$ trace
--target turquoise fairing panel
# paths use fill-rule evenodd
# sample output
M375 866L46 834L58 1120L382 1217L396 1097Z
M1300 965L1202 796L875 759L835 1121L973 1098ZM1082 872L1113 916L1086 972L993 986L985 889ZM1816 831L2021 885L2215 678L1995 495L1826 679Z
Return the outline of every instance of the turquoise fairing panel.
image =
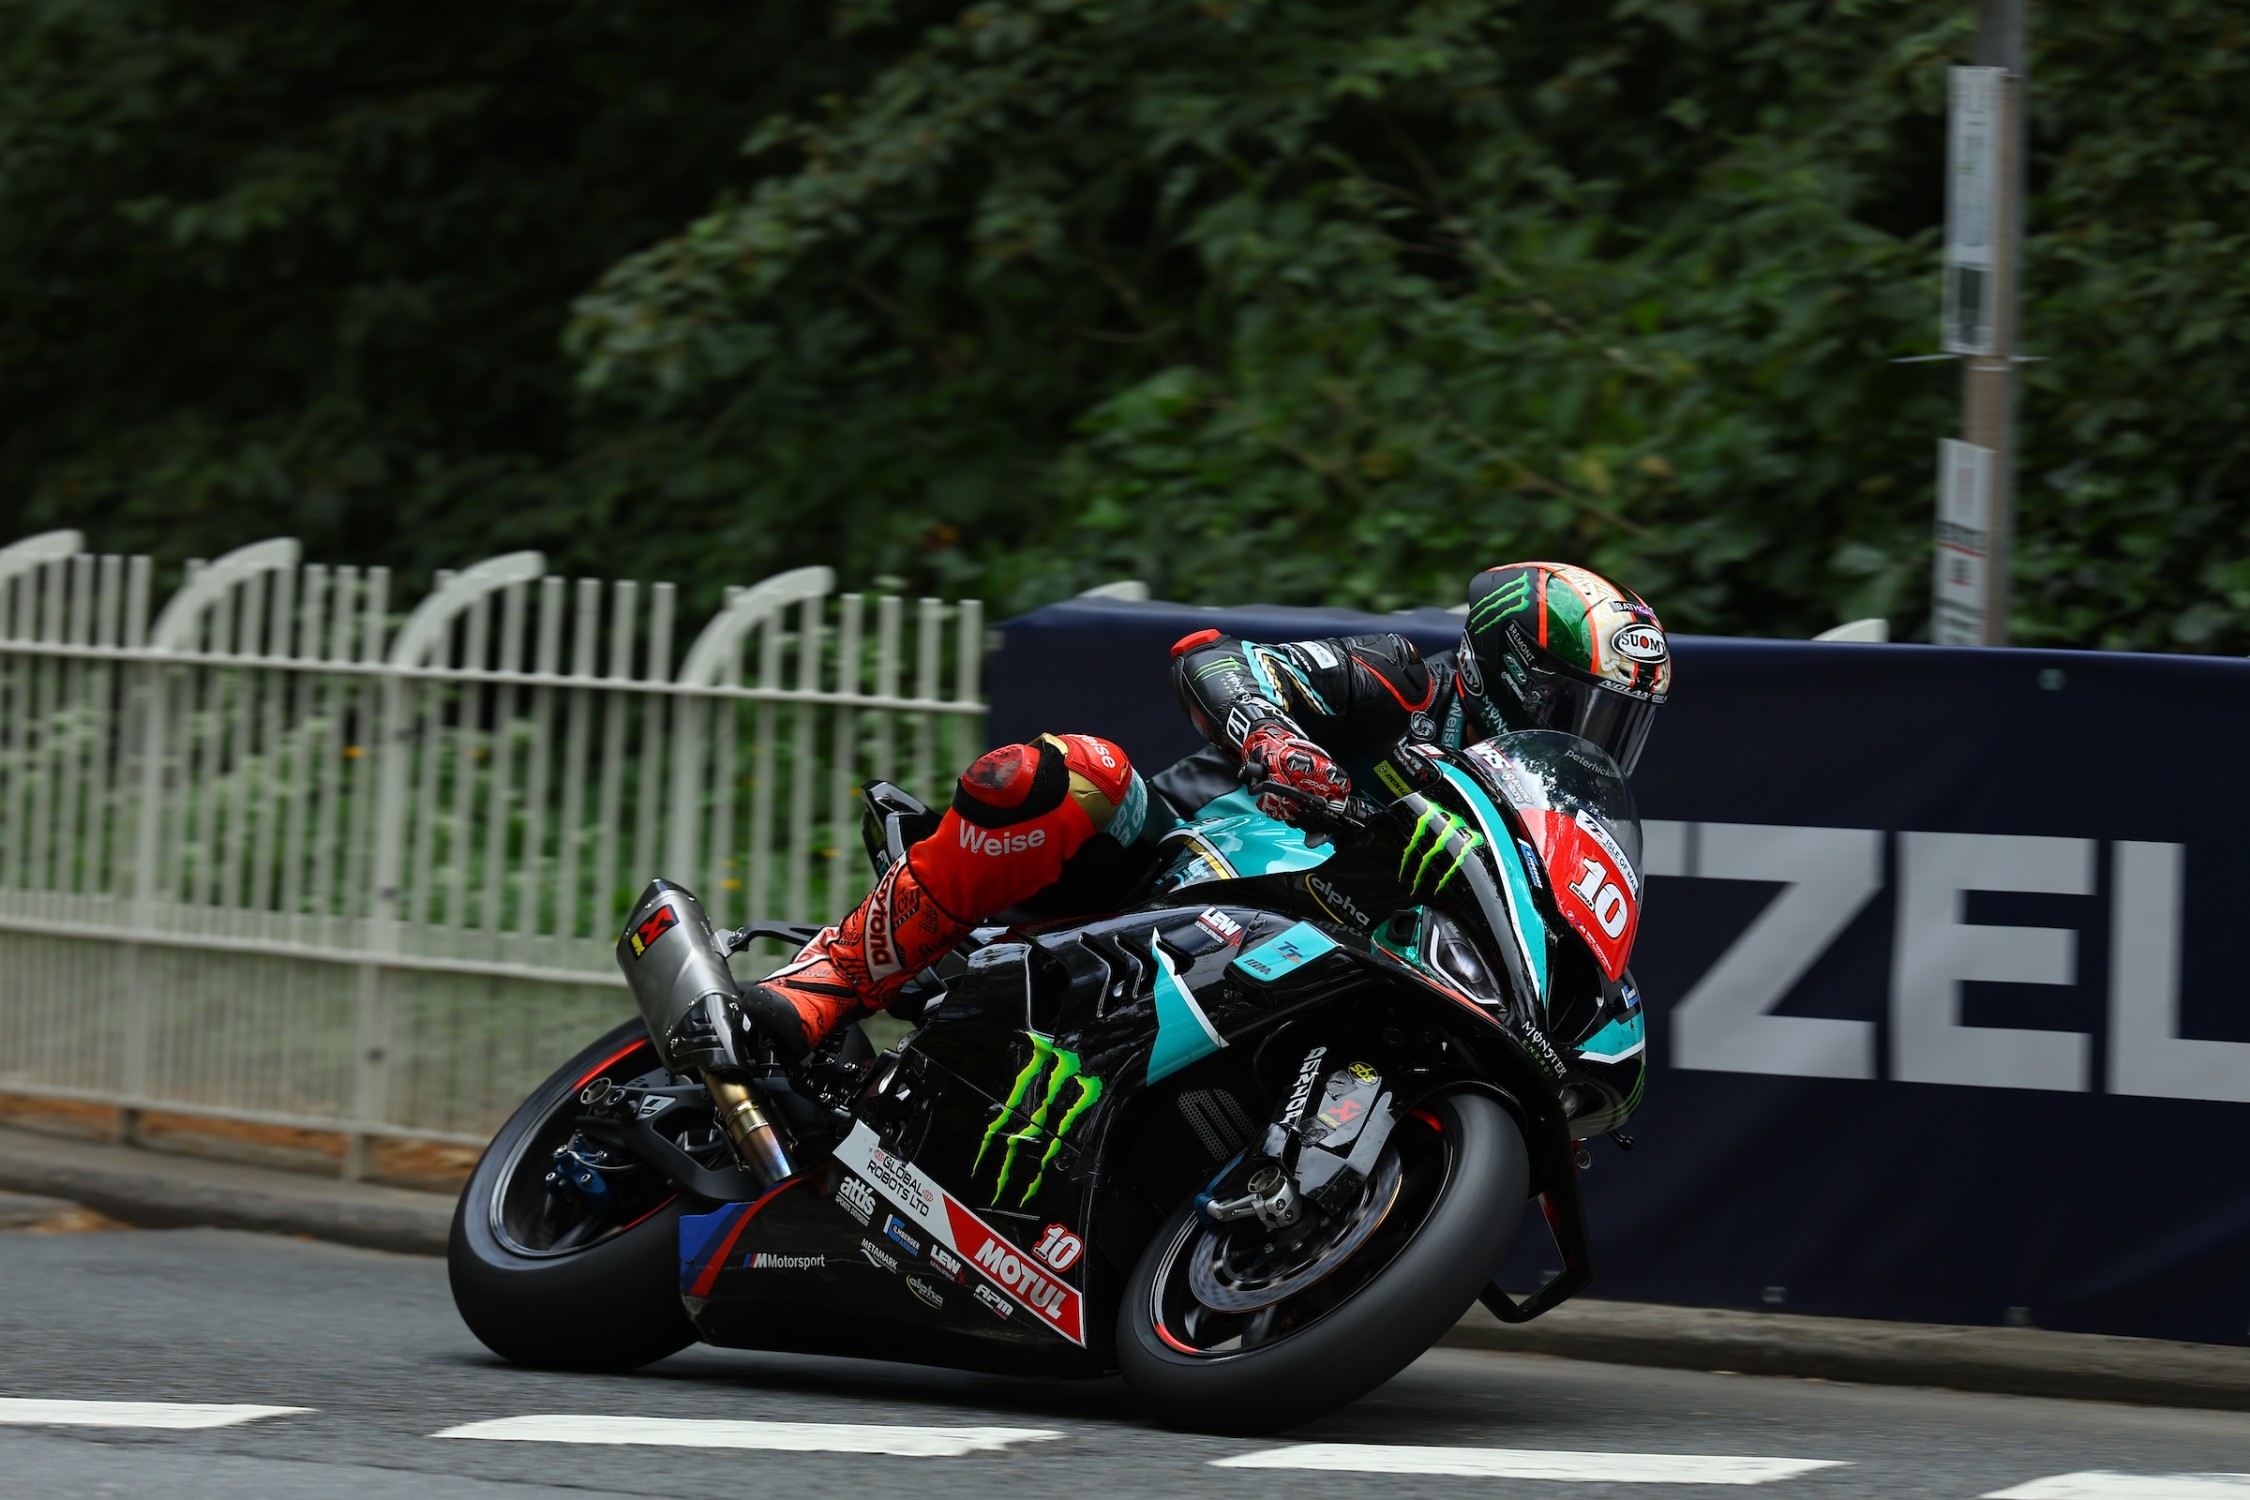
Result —
M1543 1008L1550 998L1545 924L1538 911L1516 841L1510 834L1507 822L1474 779L1450 765L1438 761L1438 769L1467 800L1479 818L1503 876L1519 947L1536 979Z
M1205 852L1225 862L1236 879L1314 869L1334 854L1333 843L1312 848L1298 829L1262 814L1246 790L1237 789L1207 803L1192 820L1166 837L1186 844L1173 873L1196 862ZM1228 878L1215 872L1200 878ZM1193 877L1182 884L1201 883Z
M1637 1008L1630 1015L1611 1022L1575 1050L1582 1055L1595 1060L1614 1063L1623 1061L1642 1051L1645 1045L1644 1014Z
M1151 954L1158 968L1153 989L1158 1027L1148 1066L1147 1082L1154 1083L1227 1045L1188 986L1180 979L1175 964L1160 942L1151 938Z

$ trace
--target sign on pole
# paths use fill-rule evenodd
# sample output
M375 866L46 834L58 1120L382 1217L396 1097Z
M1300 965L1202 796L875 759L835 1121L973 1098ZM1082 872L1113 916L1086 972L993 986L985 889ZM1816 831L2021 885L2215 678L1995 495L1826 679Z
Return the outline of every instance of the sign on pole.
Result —
M1992 527L1994 454L1991 450L1957 439L1940 440L1939 511L1936 534L1932 637L1935 644L1967 646L1987 644L1988 576Z
M2006 68L1958 66L1951 69L1951 91L1942 346L1947 352L1987 356L1996 352L1995 271L2001 227L2000 212L2004 166L2003 93Z

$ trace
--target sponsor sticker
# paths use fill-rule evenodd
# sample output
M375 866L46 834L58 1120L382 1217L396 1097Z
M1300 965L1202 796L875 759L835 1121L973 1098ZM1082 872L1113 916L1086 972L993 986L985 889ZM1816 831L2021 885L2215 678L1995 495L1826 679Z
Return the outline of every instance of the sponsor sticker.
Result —
M1372 921L1358 904L1331 883L1318 876L1308 876L1308 888L1315 898L1332 917L1363 931L1372 925Z
M934 1285L919 1276L909 1274L905 1279L905 1284L915 1297L933 1309L940 1308L944 1305L944 1296Z
M1244 931L1242 926L1218 908L1207 908L1198 917L1197 922L1223 942L1231 945L1240 941Z
M932 1238L966 1263L974 1263L1011 1300L1063 1338L1084 1347L1084 1305L1079 1291L1055 1279L1048 1269L1034 1263L953 1196L943 1190L909 1162L883 1152L872 1129L862 1121L836 1148L835 1159L842 1165L865 1174L888 1192L894 1178L901 1187L900 1205L910 1216L916 1213L916 1203L926 1201L934 1206L922 1225ZM880 1156L889 1166L879 1173L873 1164ZM881 1248L863 1240L862 1251Z
M1258 982L1272 982L1335 950L1337 944L1309 924L1298 923L1261 947L1234 960L1231 965Z
M861 1252L871 1264L896 1275L900 1268L897 1260L888 1251L871 1240L863 1238L860 1244Z
M746 1268L754 1270L810 1270L825 1269L828 1257L820 1254L797 1255L756 1252L746 1258Z
M1014 1309L1013 1304L987 1286L980 1284L973 1289L974 1299L1004 1321L1010 1318Z
M1032 1253L1051 1268L1059 1272L1066 1271L1083 1255L1084 1246L1082 1238L1060 1223L1050 1223L1045 1226L1040 1239L1032 1248Z
M867 1175L883 1188L885 1193L924 1225L930 1225L937 1213L938 1193L933 1184L909 1163L875 1146L869 1151L866 1165Z
M659 907L645 920L637 925L628 936L636 960L645 954L658 939L678 925L678 916L670 903Z
M884 1228L886 1236L913 1257L919 1257L921 1250L920 1242L910 1233L902 1221L895 1215L888 1215Z
M965 1271L961 1261L943 1246L933 1243L929 1249L928 1259L931 1267L941 1274L958 1283L965 1281Z
M1620 628L1611 635L1610 644L1613 651L1629 660L1646 664L1662 663L1668 656L1668 645L1661 629L1651 624L1637 623Z
M1340 666L1340 659L1332 648L1320 641L1312 640L1298 643L1298 647L1310 661L1320 668L1332 670Z
M1374 769L1378 780L1396 796L1404 797L1411 792L1411 788L1391 761L1386 759L1375 762Z
M1285 1118L1294 1118L1301 1112L1320 1076L1319 1068L1326 1052L1325 1046L1316 1046L1308 1053L1303 1061L1285 1112Z
M876 1205L875 1193L868 1183L856 1177L846 1176L839 1184L835 1200L863 1227L869 1224Z

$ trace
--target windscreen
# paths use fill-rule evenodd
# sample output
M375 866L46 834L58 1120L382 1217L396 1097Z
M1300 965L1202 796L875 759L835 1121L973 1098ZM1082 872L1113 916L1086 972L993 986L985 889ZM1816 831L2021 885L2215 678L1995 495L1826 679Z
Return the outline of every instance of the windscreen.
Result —
M1611 979L1622 976L1639 921L1642 836L1637 806L1621 768L1605 751L1579 737L1551 729L1506 734L1468 748L1468 755L1491 774L1502 795L1515 807L1551 880L1562 917L1584 938Z

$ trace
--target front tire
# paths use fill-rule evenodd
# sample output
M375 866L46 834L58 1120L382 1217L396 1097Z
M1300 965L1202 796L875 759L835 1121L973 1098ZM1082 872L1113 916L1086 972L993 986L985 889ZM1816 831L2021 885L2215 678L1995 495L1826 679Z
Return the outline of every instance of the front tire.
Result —
M501 1129L477 1165L457 1204L448 1245L449 1279L457 1309L475 1337L504 1360L542 1368L622 1372L686 1348L697 1336L679 1299L678 1220L694 1206L665 1180L625 1181L617 1207L598 1206L586 1223L542 1224L546 1153L569 1135L578 1092L597 1075L622 1081L661 1071L641 1020L622 1025L582 1051L532 1094Z
M1457 1093L1435 1100L1400 1120L1384 1152L1401 1154L1406 1185L1382 1226L1320 1283L1245 1318L1195 1302L1187 1257L1206 1242L1193 1199L1183 1202L1151 1240L1129 1279L1118 1317L1118 1360L1128 1386L1143 1407L1168 1426L1233 1434L1269 1433L1311 1421L1384 1383L1434 1344L1475 1300L1506 1256L1523 1217L1530 1176L1526 1147L1517 1124L1498 1103L1480 1093Z

